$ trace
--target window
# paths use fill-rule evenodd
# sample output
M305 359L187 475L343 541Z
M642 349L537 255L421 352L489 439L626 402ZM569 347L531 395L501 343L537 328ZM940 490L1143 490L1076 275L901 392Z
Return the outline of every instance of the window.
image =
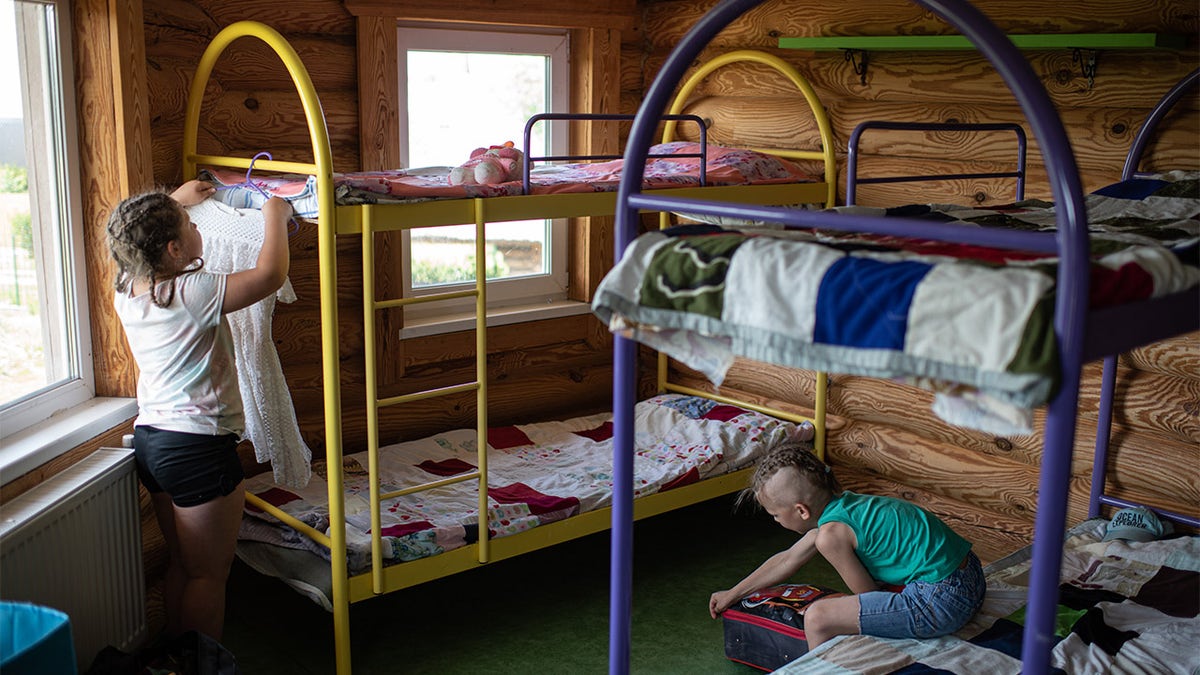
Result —
M79 193L74 91L70 52L69 9L66 1L0 0L0 90L9 94L0 98L0 427L5 438L45 420L52 414L88 402L94 396L80 210L73 198Z
M511 141L520 149L526 120L536 113L568 110L567 37L565 32L503 32L400 26L399 30L400 117L401 159L405 167L454 166L467 160L472 150ZM488 223L486 239L489 308L563 301L567 292L566 221L537 221ZM474 283L474 225L416 229L404 236L404 254L409 263L404 292L407 297L468 287ZM567 131L563 122L536 124L531 142L532 155L562 155L567 151ZM469 299L460 304L442 303L414 306L405 311L409 321L466 310Z

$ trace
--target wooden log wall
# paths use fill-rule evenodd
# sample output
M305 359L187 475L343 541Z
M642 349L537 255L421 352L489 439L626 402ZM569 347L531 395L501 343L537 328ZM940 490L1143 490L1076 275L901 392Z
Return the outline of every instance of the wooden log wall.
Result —
M872 51L865 85L840 51L816 52L777 48L779 37L951 34L957 31L915 4L898 0L843 4L774 0L762 4L723 30L702 53L700 61L733 49L750 48L771 52L793 64L808 78L829 112L841 157L853 127L865 119L1026 123L1023 113L992 66L974 51ZM1087 190L1117 179L1125 153L1147 110L1182 76L1198 65L1195 44L1184 50L1107 50L1098 54L1098 73L1091 89L1069 50L1037 50L1024 52L1063 116ZM801 112L807 108L789 83L764 69L750 66L718 70L697 91L691 111L713 121L710 138L719 142L811 148L817 144L815 125ZM1173 0L1133 5L1117 0L1074 2L981 0L975 4L1004 30L1013 33L1160 32L1196 36L1198 23L1195 3ZM1014 144L995 137L974 143L945 133L940 141L948 146L931 157L927 136L915 133L880 135L867 133L861 151L862 176L884 175L916 167L932 174L1013 166ZM640 27L626 47L622 74L622 108L634 111L672 47L716 3L711 0L643 0ZM965 195L982 204L1012 201L1012 181L966 179L927 187L928 201L958 201ZM1196 157L1196 125L1183 122L1174 125L1150 148L1161 166L1176 167ZM859 203L908 203L909 185L862 186ZM1050 198L1036 138L1030 138L1030 197ZM839 185L844 186L844 165L841 161ZM1193 101L1186 112L1194 114L1199 106Z
M847 488L898 495L929 506L975 542L981 557L990 561L1023 545L1031 539L1044 415L1037 413L1035 435L999 437L948 426L930 412L931 393L898 383L851 376L831 376L829 458ZM840 193L844 199L846 142L854 126L865 119L1025 123L1023 114L990 65L975 52L872 52L865 85L840 52L804 52L776 48L779 37L955 33L943 21L910 3L884 0L868 3L767 2L732 23L705 48L702 58L742 48L763 49L788 61L809 78L829 113L838 144ZM1108 484L1118 495L1196 515L1200 507L1200 335L1192 334L1140 349L1120 359ZM1185 50L1103 51L1098 57L1098 73L1091 89L1067 50L1025 52L1059 110L1076 154L1085 190L1118 180L1127 150L1145 114L1174 83L1198 64L1195 41ZM709 138L718 143L814 148L818 138L802 98L784 80L761 66L749 65L718 70L699 87L688 109L712 121ZM1172 0L1138 4L1120 1L978 0L975 4L1009 33L1166 32L1197 36L1198 19L1195 3ZM888 175L915 168L939 174L1010 167L1014 143L999 136L978 139L910 134L863 135L861 176ZM715 2L708 0L642 0L642 19L623 49L622 109L634 111L671 49ZM988 204L1012 201L1012 181L965 179L923 186L921 199L914 199L912 185L862 185L858 203L890 206L914 201ZM811 411L814 376L809 372L739 361L722 388L802 411ZM1086 366L1081 393L1068 523L1086 518L1100 387L1100 364ZM1148 168L1200 168L1196 100L1170 118L1167 130L1151 144ZM1028 197L1050 198L1037 140L1030 137ZM671 377L703 389L703 380L678 367ZM929 146L934 139L948 148L929 157Z

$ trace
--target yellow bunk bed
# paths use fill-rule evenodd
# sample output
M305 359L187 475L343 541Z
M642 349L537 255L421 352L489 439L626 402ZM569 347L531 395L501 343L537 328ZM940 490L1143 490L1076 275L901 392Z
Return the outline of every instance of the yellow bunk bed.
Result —
M337 673L350 673L349 604L609 528L610 508L587 512L499 539L489 539L487 518L479 518L478 542L426 558L384 566L379 525L380 501L468 480L478 483L479 513L488 512L487 466L486 287L479 281L473 290L415 298L379 299L375 298L373 233L456 224L476 225L476 280L485 279L484 230L488 222L613 214L616 192L532 195L342 206L334 202L334 176L330 143L320 102L306 69L289 43L275 30L259 22L242 21L224 28L204 51L190 87L183 141L183 176L196 176L199 166L263 170L314 175L318 202L317 216L322 366L329 533L320 532L248 492L246 501L278 518L332 552L346 551L346 534L336 284L336 238L357 235L362 241L367 417L372 547L370 572L350 575L345 555L331 555L330 566ZM206 86L218 58L233 41L243 37L259 38L276 52L293 79L303 107L313 148L313 163L200 154L197 147L200 113ZM381 309L473 295L476 306L476 380L460 385L380 399L376 379L375 314ZM382 407L473 391L477 399L477 470L382 494L378 474L378 414ZM670 113L678 113L698 83L716 68L739 61L753 61L775 69L795 85L808 102L817 123L823 147L820 151L757 150L794 159L823 161L826 181L792 184L671 188L661 192L678 196L761 204L833 203L836 177L832 132L825 112L807 80L782 59L760 52L743 51L726 54L702 66L681 89ZM745 469L637 499L635 517L654 515L743 489L750 469ZM790 421L811 421L815 427L818 452L824 449L825 376L818 375L813 419L667 383L665 358L659 361L659 385L662 390L698 395ZM676 124L667 123L663 142L672 140Z

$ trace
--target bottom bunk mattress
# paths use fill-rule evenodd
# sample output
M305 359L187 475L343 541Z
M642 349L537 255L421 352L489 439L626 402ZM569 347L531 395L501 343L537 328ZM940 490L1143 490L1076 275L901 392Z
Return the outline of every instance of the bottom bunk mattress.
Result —
M1056 625L1056 642L1050 659L1053 672L1076 674L1137 673L1200 673L1200 536L1183 536L1147 542L1102 541L1109 520L1091 519L1069 530L1066 535ZM1020 658L1026 593L1031 563L1031 546L985 567L988 589L983 608L965 628L950 636L928 640L878 638L858 635L834 639L774 672L792 675L912 672L1015 674L1021 672Z
M494 539L612 505L612 426L610 412L560 421L488 429L488 530ZM808 423L799 425L740 408L693 396L662 395L637 403L635 423L634 498L683 486L747 467L774 447L790 441L811 440L814 431ZM381 501L383 550L387 565L428 557L475 542L478 530L477 480L470 480ZM387 493L476 470L477 432L466 428L382 447L379 452L380 493ZM239 532L239 555L252 566L272 576L296 578L305 569L323 576L327 585L330 550L249 503ZM347 456L343 459L348 566L352 575L369 569L371 552L368 460L365 452ZM327 485L323 480L312 480L303 488L280 486L264 473L247 480L246 490L323 533L329 530ZM269 550L283 548L280 561L266 561ZM313 475L324 478L324 462L314 463Z

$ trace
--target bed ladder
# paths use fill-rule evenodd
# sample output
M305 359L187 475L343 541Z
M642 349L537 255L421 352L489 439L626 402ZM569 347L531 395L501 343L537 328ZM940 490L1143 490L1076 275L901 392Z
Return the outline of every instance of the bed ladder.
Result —
M487 321L485 228L483 199L475 197L472 210L475 222L475 285L473 289L437 293L407 298L378 300L375 296L375 258L374 233L418 229L419 225L378 225L374 216L375 205L361 205L365 381L372 541L372 582L374 594L384 594L381 510L381 501L472 480L478 481L478 562L489 562L487 467ZM475 297L476 368L475 379L469 382L384 398L378 396L378 360L376 337L376 314L380 310L455 299ZM477 421L477 470L381 494L378 473L379 437L378 419L380 408L436 398L456 395L472 391L476 393Z

